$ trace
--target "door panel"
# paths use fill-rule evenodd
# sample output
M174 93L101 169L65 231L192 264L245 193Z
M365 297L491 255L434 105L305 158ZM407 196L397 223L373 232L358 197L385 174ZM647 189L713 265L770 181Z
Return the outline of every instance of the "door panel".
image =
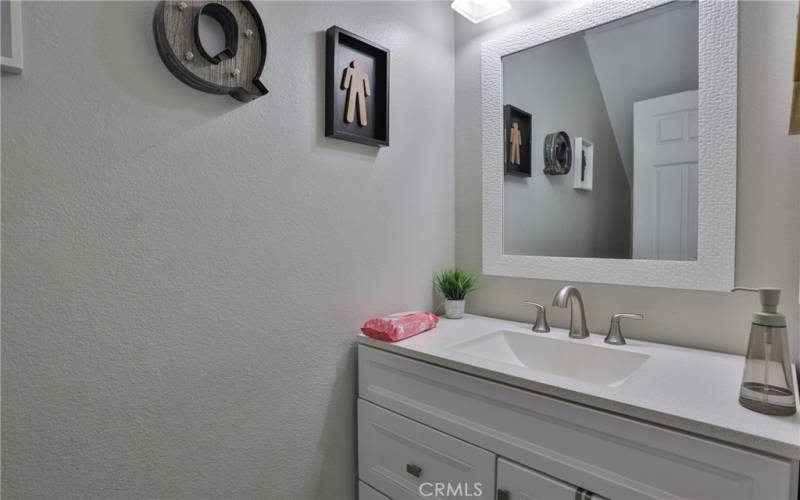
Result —
M634 103L633 236L633 257L637 259L660 260L697 260L697 237L698 181L697 172L698 156L697 91L689 91Z
M497 465L497 478L498 500L575 500L577 488L568 484L500 458Z
M387 497L362 481L358 481L358 500L392 500Z

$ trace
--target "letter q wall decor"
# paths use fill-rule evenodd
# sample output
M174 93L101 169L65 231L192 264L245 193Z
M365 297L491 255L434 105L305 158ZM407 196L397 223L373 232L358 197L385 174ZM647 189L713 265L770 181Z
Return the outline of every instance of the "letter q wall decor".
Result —
M336 26L333 26L326 31L326 104L325 135L331 137L379 147L389 145L389 50Z
M175 77L195 89L214 94L228 94L240 101L248 102L269 92L260 80L265 63L267 46L265 29L257 10L251 2L246 0L222 0L218 1L196 0L164 0L157 5L153 20L153 26L157 49L162 60ZM212 50L204 45L200 32L200 26L204 16L219 24L224 40L223 50Z

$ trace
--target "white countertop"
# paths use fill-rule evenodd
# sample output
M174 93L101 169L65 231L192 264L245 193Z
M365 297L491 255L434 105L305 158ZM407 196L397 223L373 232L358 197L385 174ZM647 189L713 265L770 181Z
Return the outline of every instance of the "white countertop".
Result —
M787 417L768 416L745 409L737 402L745 357L627 339L628 345L610 346L603 343L604 335L593 334L588 339L569 339L567 330L554 328L548 333L535 333L530 330L531 325L466 314L462 320L442 319L435 329L396 343L383 342L359 334L360 343L491 380L688 432L795 460L800 459L800 413ZM615 387L592 383L517 366L474 357L447 349L452 345L496 331L501 329L539 336L563 339L567 342L589 343L603 348L626 350L648 354L650 358L623 383ZM797 380L795 380L795 397L797 401Z

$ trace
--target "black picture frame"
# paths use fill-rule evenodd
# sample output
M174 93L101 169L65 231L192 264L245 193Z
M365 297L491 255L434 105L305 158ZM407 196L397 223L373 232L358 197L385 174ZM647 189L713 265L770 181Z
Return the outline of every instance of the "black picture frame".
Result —
M531 177L532 173L532 115L525 111L512 105L506 104L504 108L503 143L505 174L523 177ZM511 162L511 152L510 133L513 122L518 122L522 139L520 150L520 165Z
M325 125L325 136L378 147L389 146L389 50L362 37L334 25L326 31ZM367 74L370 84L370 93L366 100L367 124L363 127L357 118L351 124L345 121L347 90L342 88L343 75L352 60L357 60Z

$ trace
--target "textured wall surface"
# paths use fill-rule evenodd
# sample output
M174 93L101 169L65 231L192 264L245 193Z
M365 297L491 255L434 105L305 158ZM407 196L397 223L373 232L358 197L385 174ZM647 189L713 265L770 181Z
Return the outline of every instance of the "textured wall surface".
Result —
M787 136L796 6L795 2L741 2L739 16L739 116L736 263L736 283L742 285L773 285L784 289L783 302L797 359L798 313L794 305L798 299L798 233L800 226L797 207L798 163L797 136ZM589 284L579 284L586 303L589 326L594 332L607 330L611 314L618 312L643 312L647 319L626 325L626 335L636 338L736 353L745 352L751 314L758 306L753 295ZM571 6L563 2L517 2L509 12L477 26L457 17L455 26L456 68L456 152L456 263L470 270L481 271L481 104L480 69L481 42L538 16L550 15ZM468 312L531 321L533 312L521 300L528 299L549 303L553 295L564 282L513 278L483 277L481 289L467 303ZM563 327L569 324L568 310L550 308L548 315L552 324Z
M172 76L157 56L151 29L154 2L24 2L26 73L2 79L2 273L3 277L2 448L3 498L252 498L267 499L354 498L354 334L366 316L432 306L431 274L453 260L453 22L448 3L258 3L268 32L269 50L264 80L271 93L249 104L192 90ZM391 148L379 149L323 138L324 30L335 23L391 48Z

